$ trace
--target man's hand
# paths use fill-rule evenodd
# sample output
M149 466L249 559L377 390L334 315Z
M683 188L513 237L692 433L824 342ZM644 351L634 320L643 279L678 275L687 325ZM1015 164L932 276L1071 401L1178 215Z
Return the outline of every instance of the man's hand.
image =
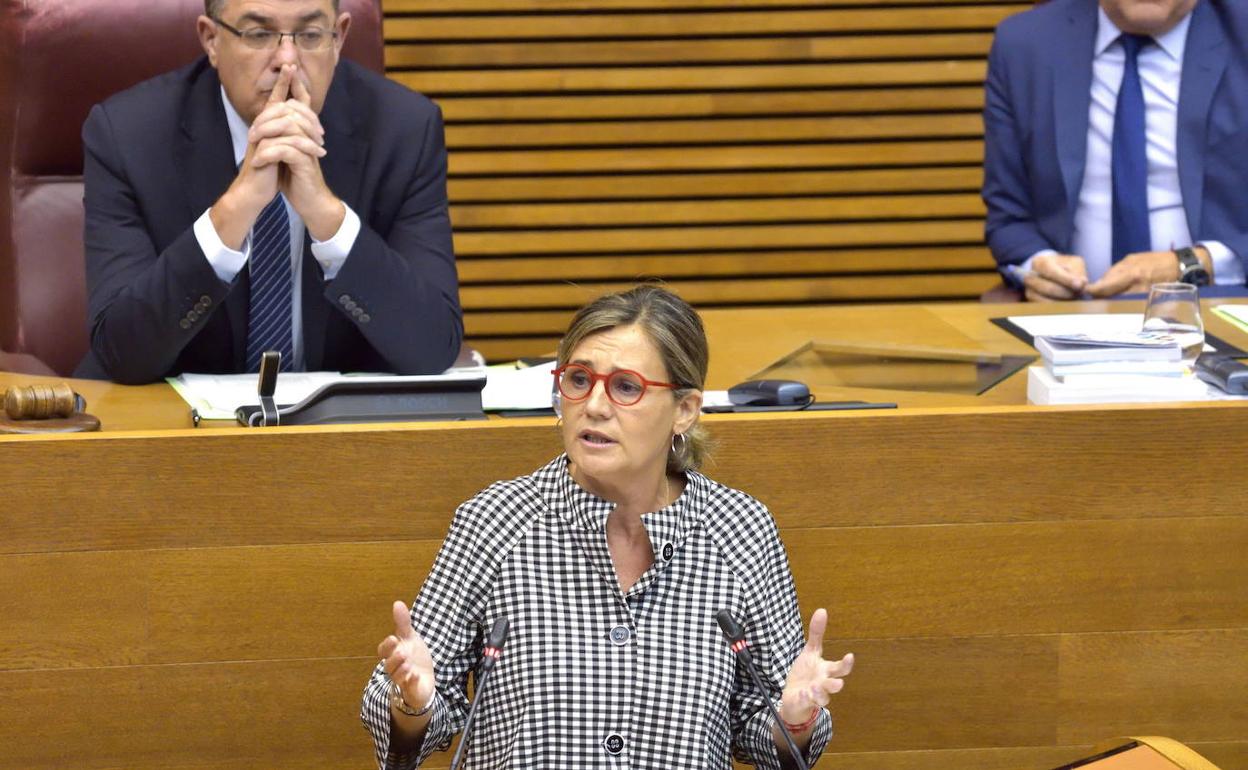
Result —
M277 195L279 187L279 165L271 163L256 164L255 159L257 144L250 142L237 176L227 190L210 209L210 217L216 231L224 244L231 249L240 250L254 222L264 208ZM294 66L283 67L271 93L265 113L277 109L287 100L290 84L294 76Z
M1087 287L1093 297L1104 298L1126 293L1145 293L1156 283L1177 281L1180 276L1179 264L1174 251L1134 252L1114 263L1101 279ZM1197 245L1194 250L1202 265L1212 274L1212 263L1208 249Z
M276 104L271 103L257 118L249 132L249 140L254 142L255 151L250 163L257 168L280 164L279 187L292 207L298 212L311 235L318 241L329 240L339 229L345 216L345 207L325 183L318 160L325 156L323 127L311 106L311 97L302 81L293 75L294 65L287 65L292 74L287 80L285 67L281 76L290 84L290 98Z
M1024 280L1025 297L1031 301L1050 301L1079 299L1088 285L1086 265L1082 257L1074 255L1056 254L1047 254L1039 256L1032 260L1031 269Z

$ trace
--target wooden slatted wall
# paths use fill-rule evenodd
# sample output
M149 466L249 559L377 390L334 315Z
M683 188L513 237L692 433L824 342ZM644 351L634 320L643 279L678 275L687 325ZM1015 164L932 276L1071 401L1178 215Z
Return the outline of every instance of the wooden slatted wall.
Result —
M450 194L469 342L493 360L549 352L574 309L599 292L649 277L661 277L697 306L972 298L997 282L981 233L982 81L993 27L1031 3L921 0L384 0L387 69L391 77L434 98L444 109L450 158Z

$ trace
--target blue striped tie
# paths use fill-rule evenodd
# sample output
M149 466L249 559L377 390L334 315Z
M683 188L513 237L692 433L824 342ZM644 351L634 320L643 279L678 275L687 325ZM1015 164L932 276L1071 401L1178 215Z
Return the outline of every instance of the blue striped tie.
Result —
M1142 47L1152 41L1149 37L1125 34L1120 37L1125 53L1124 69L1116 104L1112 141L1112 261L1116 263L1128 254L1152 250L1147 195L1148 175L1146 145L1145 106L1138 68L1138 55Z
M279 193L260 214L253 226L249 261L250 291L247 355L248 372L258 372L261 354L269 349L281 352L283 369L289 369L293 361L292 302L292 274L290 224L283 196Z

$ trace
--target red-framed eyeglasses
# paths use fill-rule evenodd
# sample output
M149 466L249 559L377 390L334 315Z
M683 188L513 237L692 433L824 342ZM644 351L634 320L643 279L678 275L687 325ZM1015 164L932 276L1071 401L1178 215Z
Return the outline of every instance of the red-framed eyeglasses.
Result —
M677 389L682 386L672 383L649 380L636 371L622 369L603 374L597 373L588 367L580 364L568 364L554 370L553 374L559 391L562 397L570 401L580 401L586 399L592 391L595 383L602 381L609 400L619 406L629 406L637 404L645 394L647 387L659 387Z

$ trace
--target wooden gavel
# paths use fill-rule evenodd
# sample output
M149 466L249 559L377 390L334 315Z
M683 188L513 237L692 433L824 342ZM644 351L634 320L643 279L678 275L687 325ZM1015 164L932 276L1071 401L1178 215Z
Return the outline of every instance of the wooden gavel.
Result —
M9 418L15 420L38 420L54 418L66 418L85 407L85 402L68 384L59 383L54 385L38 385L11 387L4 393L3 407Z

